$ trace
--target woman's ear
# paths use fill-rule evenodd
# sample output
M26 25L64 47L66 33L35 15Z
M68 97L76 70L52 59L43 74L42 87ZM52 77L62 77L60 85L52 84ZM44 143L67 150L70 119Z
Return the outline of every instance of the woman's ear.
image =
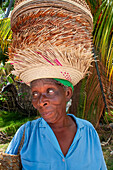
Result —
M67 87L66 90L66 101L68 102L72 96L73 92L71 87Z

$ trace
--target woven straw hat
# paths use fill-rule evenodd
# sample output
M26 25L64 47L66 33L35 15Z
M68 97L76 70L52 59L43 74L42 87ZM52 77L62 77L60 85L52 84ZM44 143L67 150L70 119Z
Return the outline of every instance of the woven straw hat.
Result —
M89 8L85 1L86 0L16 0L15 3L15 7L12 13L11 18L11 26L13 33L13 37L10 54L11 58L11 63L13 60L14 69L13 73L18 76L22 79L22 81L29 85L30 82L36 79L43 78L56 78L65 79L69 81L75 86L86 74L91 63L92 59L92 39L93 19Z

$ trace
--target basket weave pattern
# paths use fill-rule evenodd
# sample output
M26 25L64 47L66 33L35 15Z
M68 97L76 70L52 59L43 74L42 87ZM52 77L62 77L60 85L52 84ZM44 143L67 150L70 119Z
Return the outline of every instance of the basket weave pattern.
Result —
M19 145L17 155L13 155L5 153L0 153L0 170L21 170L22 168L20 154L20 152L23 146L25 137L25 128Z
M0 170L19 170L20 166L20 156L18 155L10 155L5 153L1 153L0 156L0 162L1 166L0 164Z
M42 8L38 10L38 12L34 10L25 12L20 15L16 21L16 23L12 23L12 27L13 33L13 45L12 43L13 48L17 48L22 49L37 44L38 46L43 43L45 43L48 41L53 45L59 46L60 45L65 44L65 46L75 46L79 44L83 44L86 49L90 47L91 47L91 35L92 29L91 31L90 23L87 22L87 19L82 16L78 13L74 16L73 17L72 12L68 12L68 14L66 10L61 10L54 8L50 9L52 8L45 9L47 8Z
M89 10L90 10L88 5L87 4L84 0L71 0L78 3L83 6L84 6ZM15 0L15 7L20 4L20 3L26 1L24 0Z
M56 69L60 70L58 74L51 75L49 71L45 77L51 76L54 77L64 78L64 76L61 76L61 72L64 72L70 67L69 71L73 78L75 73L76 75L76 70L80 72L80 76L78 81L86 74L91 62L92 52L92 31L93 27L92 16L90 12L89 8L85 1L86 0L25 0L27 1L16 0L15 7L12 13L11 20L11 25L13 33L13 39L11 49L11 55L10 53L11 58L14 62L15 74L21 77L20 74L29 69L32 71L32 68L37 67L37 69L40 63L44 69L48 64L48 71L50 70L51 64L55 66L60 66L52 68L57 74ZM73 84L75 85L76 80ZM26 77L28 73L27 71Z

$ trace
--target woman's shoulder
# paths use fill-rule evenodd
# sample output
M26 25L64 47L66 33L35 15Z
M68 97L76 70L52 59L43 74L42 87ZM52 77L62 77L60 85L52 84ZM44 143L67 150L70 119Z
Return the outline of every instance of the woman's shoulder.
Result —
M91 130L95 130L95 129L92 123L87 120L76 117L74 114L67 114L71 116L75 119L75 121L76 123L79 128L84 128L82 127L93 129Z
M27 121L27 122L20 126L15 135L17 134L23 134L25 128L25 131L29 129L30 128L32 128L39 124L40 124L40 123L42 119L43 118L38 118L36 119L31 121ZM20 136L21 136L22 135L20 135Z
M81 132L86 134L92 137L93 140L94 138L99 141L99 137L97 132L95 128L92 123L87 120L75 117L77 125Z
M91 123L87 120L76 117L77 116L71 114L69 115L73 115L71 116L75 119L78 129L79 129L79 133L83 135L83 134L92 137L89 139L97 141L98 139L98 143L100 141L99 138L98 134L95 128L92 123Z
M11 154L17 154L18 148L18 147L20 144L20 142L22 138L24 131L25 129L25 138L31 133L32 129L36 127L36 125L37 127L39 123L40 125L41 119L42 118L38 118L38 119L30 121L29 121L21 126L17 131L9 145L6 151L6 153Z
M92 129L94 129L94 127L92 123L87 120L79 118L76 118L78 122L82 124L86 127L88 127Z
M24 128L29 128L30 126L30 128L33 127L34 127L40 124L42 120L42 118L37 118L37 119L30 121L27 122L23 125L22 126L26 127Z

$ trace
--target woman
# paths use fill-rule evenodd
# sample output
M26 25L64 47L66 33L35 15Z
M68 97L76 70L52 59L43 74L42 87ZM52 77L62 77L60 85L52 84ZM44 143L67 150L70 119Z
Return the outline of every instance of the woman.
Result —
M48 170L52 169L53 170L61 169L61 170L65 169L70 170L93 170L91 169L100 170L107 170L104 160L98 136L94 128L88 121L77 118L71 114L66 114L66 104L70 99L72 95L72 87L68 86L65 86L58 81L51 79L38 79L31 82L32 102L33 106L39 111L42 117L34 121L28 122L21 127L17 132L9 146L6 153L11 154L17 154L19 144L21 140L24 129L25 127L25 140L21 152L20 151L23 169L28 170L36 170L34 169Z
M41 113L41 118L28 122L19 128L5 153L12 154L17 154L18 148L25 129L25 139L20 154L23 169L28 170L80 170L105 170L107 169L105 164L101 148L99 138L93 126L85 120L80 119L71 114L66 114L66 106L71 98L73 91L75 85L88 73L88 69L91 64L92 58L92 38L91 34L93 27L93 19L89 8L85 1L85 0L80 1L72 0L28 0L16 1L15 7L12 13L11 20L11 25L13 32L12 51L10 54L15 69L13 73L18 76L20 79L31 87L33 106Z

